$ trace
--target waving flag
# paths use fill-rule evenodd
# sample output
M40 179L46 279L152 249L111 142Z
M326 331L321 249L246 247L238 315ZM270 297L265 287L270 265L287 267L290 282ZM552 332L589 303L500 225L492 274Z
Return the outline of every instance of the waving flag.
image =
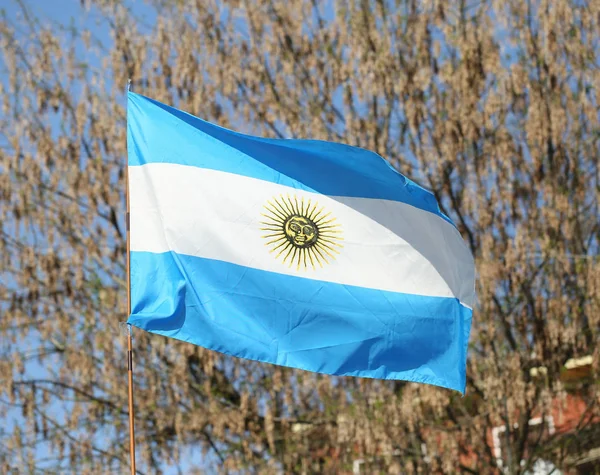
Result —
M433 195L394 170L386 161L371 151L324 141L268 139L235 133L135 93L128 92L128 164L131 217L130 253L132 310L128 323L152 333L164 335L234 356L322 373L423 382L464 392L467 349L474 298L474 265L472 255L451 220L441 213Z

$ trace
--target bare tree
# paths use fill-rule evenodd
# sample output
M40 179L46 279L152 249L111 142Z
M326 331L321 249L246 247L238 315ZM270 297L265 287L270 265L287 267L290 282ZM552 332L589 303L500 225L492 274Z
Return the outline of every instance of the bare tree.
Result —
M479 298L470 339L467 397L431 386L319 375L231 358L159 336L135 332L137 441L141 473L161 473L168 465L192 474L196 463L189 453L204 453L203 465L227 472L343 473L359 467L390 473L493 473L499 465L490 433L502 426L502 468L514 474L528 471L542 458L564 467L574 449L597 436L593 423L600 415L597 379L568 385L561 376L568 358L592 355L597 376L600 309L599 226L599 177L600 3L592 1L515 0L467 2L463 0L203 1L158 0L142 5L111 0L87 0L88 22L69 27L38 19L26 3L15 2L21 20L5 14L0 26L2 52L0 138L0 413L6 422L0 430L0 465L5 473L124 473L128 465L126 367L118 323L125 319L124 168L126 161L125 83L131 77L136 91L227 127L258 135L332 140L373 149L405 174L432 190L469 244L477 260ZM558 401L567 401L575 392L584 405L577 444L567 435L548 433L544 418ZM536 430L527 422L535 416L543 422Z

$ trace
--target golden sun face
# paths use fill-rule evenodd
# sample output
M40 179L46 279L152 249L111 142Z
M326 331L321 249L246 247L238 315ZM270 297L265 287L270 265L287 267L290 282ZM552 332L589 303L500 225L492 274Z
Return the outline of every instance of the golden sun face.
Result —
M296 265L297 270L311 268L316 269L317 264L321 267L333 260L343 246L339 241L343 241L341 226L333 216L311 200L299 199L295 196L282 196L271 199L265 205L261 230L267 232L262 237L269 240L265 243L270 249L270 253L276 253L276 258L280 258L290 267Z
M287 220L284 227L285 233L289 241L298 246L304 248L309 247L317 241L318 237L317 225L309 219L299 216L293 216Z

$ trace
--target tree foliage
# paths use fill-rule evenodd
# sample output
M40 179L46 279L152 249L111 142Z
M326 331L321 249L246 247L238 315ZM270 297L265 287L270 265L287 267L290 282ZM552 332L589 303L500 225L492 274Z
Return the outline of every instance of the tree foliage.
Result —
M471 248L476 258L478 299L471 334L466 397L431 386L319 375L227 357L198 347L138 331L134 332L137 442L140 473L158 473L169 465L191 474L198 459L189 454L203 452L203 465L229 471L314 473L351 471L355 462L388 473L491 473L497 464L490 433L493 427L506 426L503 464L514 473L525 472L540 458L564 464L570 453L566 437L532 437L527 420L549 413L553 402L566 400L571 389L561 376L567 359L593 354L597 375L600 310L599 225L600 87L600 3L592 1L510 0L349 0L339 1L291 0L155 1L142 5L114 0L87 0L86 21L58 24L39 18L20 0L0 23L2 54L0 143L0 413L7 421L0 430L0 470L57 473L125 473L128 467L126 361L119 324L126 316L124 197L126 149L125 85L130 77L136 91L226 127L258 135L333 140L372 149L390 161L398 170L432 190ZM576 387L587 408L581 427L600 415L598 385L594 382Z

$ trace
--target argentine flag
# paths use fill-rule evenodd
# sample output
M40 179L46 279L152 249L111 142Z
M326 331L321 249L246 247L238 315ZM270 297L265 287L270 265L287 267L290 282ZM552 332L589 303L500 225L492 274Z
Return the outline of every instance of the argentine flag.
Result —
M235 133L133 92L128 92L128 167L130 210L130 252L131 312L127 323L142 329L238 357L328 374L411 381L436 385L464 392L466 377L466 357L474 298L474 262L470 251L450 219L442 214L433 195L394 170L383 158L367 150L336 143L308 140L267 139Z

